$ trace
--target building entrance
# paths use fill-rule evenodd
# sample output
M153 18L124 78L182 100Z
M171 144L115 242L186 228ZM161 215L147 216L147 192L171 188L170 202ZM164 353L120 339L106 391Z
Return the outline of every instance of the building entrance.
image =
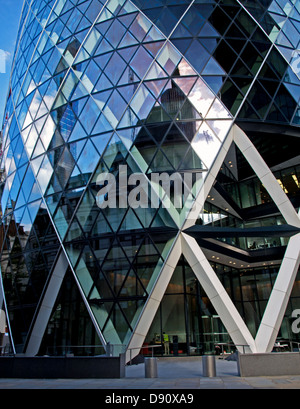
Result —
M145 340L145 346L150 345L162 345L162 347L153 349L155 355L175 356L186 355L200 355L218 352L218 343L230 343L230 338L208 298L201 287L192 270L187 264L183 256L175 271ZM169 346L164 341L167 334L169 341Z

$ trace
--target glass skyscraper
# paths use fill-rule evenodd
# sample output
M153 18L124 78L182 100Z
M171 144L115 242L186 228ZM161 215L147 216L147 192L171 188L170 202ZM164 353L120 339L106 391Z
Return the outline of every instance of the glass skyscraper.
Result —
M29 355L59 355L68 351L78 355L99 354L113 345L113 354L130 350L133 357L144 347L162 343L164 332L170 337L170 354L194 354L213 353L220 343L233 343L240 351L270 352L277 338L296 342L300 336L292 329L293 311L300 309L300 278L299 274L300 230L299 208L300 202L300 108L300 0L25 0L21 17L2 132L1 196L1 280L0 307L5 310L12 351Z

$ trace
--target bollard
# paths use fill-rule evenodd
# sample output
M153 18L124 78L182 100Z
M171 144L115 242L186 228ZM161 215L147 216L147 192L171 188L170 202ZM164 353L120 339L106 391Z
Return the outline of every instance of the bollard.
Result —
M156 378L158 377L157 366L157 358L153 358L153 357L151 358L145 358L145 377L148 378Z
M206 377L215 377L216 375L216 367L215 356L204 356L202 357L203 369L203 376Z

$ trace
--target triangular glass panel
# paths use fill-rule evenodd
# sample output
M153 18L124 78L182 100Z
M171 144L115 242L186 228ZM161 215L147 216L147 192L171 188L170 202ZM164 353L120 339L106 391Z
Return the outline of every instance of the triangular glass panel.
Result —
M90 232L91 236L93 237L97 237L102 235L103 234L112 233L112 229L108 223L102 211L97 207L93 206L93 209L95 209L95 214L97 211L97 217L94 223ZM104 259L104 254L101 253L102 258Z
M95 307L96 305L98 310L96 314L97 320L101 328L103 328L106 321L109 313L111 310L113 303L114 302L106 300L113 300L114 296L110 287L105 277L101 271L99 271L98 275L95 279L95 284L94 288L90 291L89 298L90 303L95 312ZM99 313L100 307L104 308L104 315L102 310L100 315Z
M180 23L172 34L171 37L172 41L173 39L182 38L187 38L192 37L191 33L188 30L182 23Z
M59 180L62 187L64 188L67 183L72 172L74 167L75 163L73 156L72 156L68 147L65 147L63 151L60 159L55 169L55 172Z
M68 224L66 220L66 218L63 212L59 206L58 209L53 219L54 221L55 226L60 236L61 240L63 240L66 233L68 229Z
M135 53L138 48L138 46L132 46L127 48L127 47L123 49L118 49L118 52L120 56L124 59L126 63L129 63L131 59Z
M129 47L130 46L139 44L135 37L128 32L127 32L123 38L120 44L119 43L119 48Z
M121 85L128 85L128 83L132 84L136 83L140 83L140 79L139 78L136 74L131 68L129 65L125 70L118 83L119 87Z
M112 325L117 334L118 338L117 337L119 343L123 343L130 327L121 310L120 309L119 305L115 303L111 313L110 315L110 319L103 330L103 335L108 337L108 339L111 339L112 335L111 334L112 329L111 327ZM118 344L117 341L116 344Z
M238 113L238 118L242 118L259 119L259 117L258 115L252 106L246 101L245 101L240 110L239 115ZM274 107L275 116L278 117L276 116L283 118L283 122L285 120L279 112L277 108ZM272 106L271 108L269 112L273 111L272 110Z
M82 139L82 140L76 142L70 143L69 148L69 150L71 154L74 159L75 163L76 162L81 153L82 150L86 143L86 139Z
M90 96L88 101L84 107L80 115L80 121L84 129L86 130L87 134L90 134L100 113L100 111L97 105Z
M207 64L202 72L202 75L218 75L225 76L226 74L226 73L216 61L214 58L215 57L211 57Z
M127 274L130 269L130 265L128 260L118 243L119 242L115 240L112 247L108 253L107 253L106 257L101 266L103 272L108 280L116 295L118 294L125 278Z
M118 19L115 19L114 21L107 32L105 37L115 49L117 47L126 30L123 24L120 23Z
M198 73L201 73L203 69L210 57L210 55L206 50L200 43L198 40L194 40L188 50L185 54L186 59L190 62L192 66L196 69Z
M146 124L150 124L166 122L171 122L171 118L170 117L167 113L165 109L163 108L161 104L157 103L155 105L150 112L145 122Z
M173 229L177 231L178 227L176 223L172 217L170 215L169 211L161 205L159 209L157 211L155 215L151 224L151 228L155 228L168 227ZM175 237L175 232L174 235Z
M173 39L172 42L179 51L184 55L191 44L192 42L192 38L186 38L182 39Z
M54 134L56 126L51 116L49 115L47 120L46 121L42 131L40 135L40 137L46 150L47 150Z
M129 152L134 142L139 134L140 128L133 128L131 129L127 129L119 130L117 134Z
M111 123L108 121L111 120L111 114L110 116L108 112L108 108L103 114L100 114L99 118L98 118L96 123L91 134L92 135L106 133L111 130L113 129Z
M161 95L163 90L168 82L168 79L163 79L161 80L156 80L144 82L145 86L151 91L155 98L157 98Z
M74 127L70 137L69 139L69 143L86 137L87 136L86 132L83 128L79 121L77 121L75 127Z
M107 145L111 138L112 134L113 133L109 132L107 133L103 133L100 135L92 137L91 139L96 148L99 153L100 157L101 156L105 149Z
M138 299L135 304L130 304L126 302L124 303L120 303L123 312L127 320L130 324L130 328L129 328L125 337L124 342L128 342L132 333L132 327L133 329L138 319L146 301L146 296L143 296L143 299Z
M34 183L31 193L29 197L29 202L31 202L36 201L36 200L41 198L41 194L37 183Z
M34 158L40 155L45 153L45 149L41 141L42 140L38 140L35 146L34 153L33 151L32 158Z
M74 101L83 97L89 94L89 93L85 87L83 86L81 82L79 82L72 96L71 101ZM78 113L79 115L79 112Z
M164 44L164 42L162 41L160 42L156 42L145 44L144 43L144 48L147 49L147 50L152 56L154 58L156 57Z
M153 60L153 57L146 51L144 47L141 46L137 51L132 59L130 63L130 66L140 78L143 78L148 70Z
M55 172L54 172L50 180L46 193L46 195L48 195L62 191L62 188L60 184L59 180Z
M135 18L137 14L136 12L132 13L128 12L130 11L125 11L123 7L122 10L119 14L118 19L125 27L129 27L131 23L132 23ZM126 2L126 6L129 5L129 2ZM132 6L131 6L132 8L134 7Z
M203 167L210 168L216 157L218 152L221 148L221 143L220 141L211 130L205 122L200 127L194 139L193 138L192 146L195 151L203 163Z
M59 194L55 194L47 197L45 199L47 206L52 216L53 216L58 205L60 201L60 199L62 194L60 192Z
M182 134L178 132L177 128L172 127L171 131L167 135L160 149L162 150L168 159L174 169L177 170L180 163L182 159L185 155L190 145L188 143L182 135ZM174 139L177 142L174 145Z
M164 155L162 151L158 149L154 157L149 166L148 174L149 173L158 173L167 172L167 173L171 172L171 173L175 171L174 167L172 165L165 155Z
M112 94L104 109L103 108L103 113L111 125L114 128L116 128L127 106L127 104L120 94L116 89ZM106 130L104 126L104 128L107 132L107 130L112 129L111 126L109 129L106 125Z
M120 233L122 231L137 230L141 230L144 228L143 227L137 217L133 210L134 209L129 208L127 212L119 229Z
M168 76L168 75L159 64L155 61L154 62L151 66L145 78L145 80L154 80L152 81L162 78L167 78Z
M157 58L158 63L160 64L169 75L173 75L172 74L178 65L181 59L181 55L175 48L171 43L167 42L159 54Z
M84 234L78 221L77 220L75 216L69 227L68 232L65 237L64 241L67 242L71 242L74 240L80 240L84 239Z
M94 88L93 92L99 92L113 87L113 85L106 75L103 73L102 73L99 79Z
M180 130L183 135L191 142L200 126L202 122L203 121L190 121L186 122L176 121L175 123L176 125Z
M95 169L96 166L100 159L99 154L90 140L89 139L79 158L77 162L77 165L83 174L88 173L88 174L92 173Z
M192 147L190 147L185 155L182 160L177 170L182 171L201 171L205 169L206 170L203 166L203 164L199 157L196 153Z
M139 219L140 223L142 224L145 229L148 229L150 226L154 216L156 212L156 210L155 208L151 208L151 203L152 195L151 198L149 196L148 203L148 207L146 208L139 207L139 208L133 210ZM150 185L149 188L150 190Z

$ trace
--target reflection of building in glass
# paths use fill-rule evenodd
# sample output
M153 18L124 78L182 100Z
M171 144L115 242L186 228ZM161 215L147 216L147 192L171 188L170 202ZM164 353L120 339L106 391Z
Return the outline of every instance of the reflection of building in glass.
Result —
M29 355L72 353L79 354L101 354L108 343L113 344L115 353L161 342L164 332L170 336L170 354L212 353L218 343L231 342L253 352L271 351L277 337L295 341L298 335L291 331L291 312L300 307L299 268L299 81L297 67L300 13L292 2L286 9L277 1L255 2L255 9L247 2L233 1L227 4L216 0L205 3L183 0L175 2L129 0L84 2L75 6L70 0L58 1L50 8L37 0L30 5L25 1L14 62L3 130L3 158L1 166L5 175L2 186L1 268L4 292L0 297L0 309L5 307L12 349ZM116 178L121 165L127 165L128 175L144 173L150 181L154 172L190 174L194 184L191 195L184 198L184 207L167 206L166 191L157 189L161 207L136 208L99 209L96 202L98 174L112 172ZM170 190L170 203L174 204L175 189Z

